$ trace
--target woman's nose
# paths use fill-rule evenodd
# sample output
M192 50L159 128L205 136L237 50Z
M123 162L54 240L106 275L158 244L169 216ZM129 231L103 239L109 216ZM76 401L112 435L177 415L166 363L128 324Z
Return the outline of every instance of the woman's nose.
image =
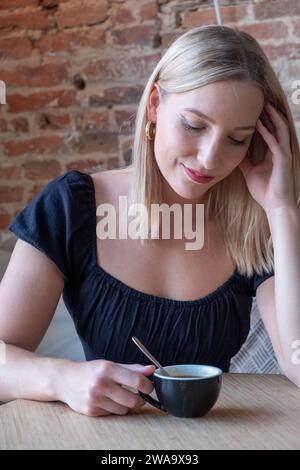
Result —
M208 170L212 170L216 168L220 165L221 154L221 150L218 144L214 143L213 143L205 145L198 149L197 159L199 163Z

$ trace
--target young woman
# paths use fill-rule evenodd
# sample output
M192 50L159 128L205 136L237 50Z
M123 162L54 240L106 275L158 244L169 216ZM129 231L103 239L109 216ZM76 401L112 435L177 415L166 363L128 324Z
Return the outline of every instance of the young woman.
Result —
M7 401L16 398L50 401L61 400L78 412L93 416L109 414L125 414L132 408L138 409L143 403L136 391L152 392L150 377L154 369L130 339L136 335L163 364L201 363L215 365L228 372L231 359L246 339L249 329L252 297L256 295L258 306L282 371L300 388L300 366L292 359L296 340L300 340L300 222L299 218L300 152L291 113L283 91L266 57L257 42L246 33L223 26L206 26L193 29L180 36L163 55L146 85L137 113L132 165L127 168L90 175L77 171L70 171L52 181L16 218L9 228L19 237L0 288L0 337L7 345L7 363L1 366L0 400ZM98 237L96 209L104 203L112 204L119 216L119 196L128 197L129 202L142 204L149 211L153 204L192 205L192 223L195 227L197 204L204 204L204 244L200 250L186 250L187 236L175 237L174 220L169 238L161 238L161 225L156 226L156 237L143 240L126 237L102 239ZM34 352L48 327L62 292L85 351L87 362L83 363L60 359L38 357ZM147 215L140 224L146 228Z

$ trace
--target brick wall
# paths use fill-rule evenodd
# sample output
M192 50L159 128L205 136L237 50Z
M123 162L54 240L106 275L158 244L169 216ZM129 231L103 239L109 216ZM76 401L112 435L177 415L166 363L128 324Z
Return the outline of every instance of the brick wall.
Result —
M216 22L213 1L187 0L0 0L0 79L5 81L7 89L7 105L0 105L0 129L2 138L0 144L0 235L14 216L50 180L71 168L89 172L116 167L129 162L134 113L145 82L162 52L178 34L189 28L203 24ZM237 26L249 32L258 39L272 62L285 89L300 132L300 106L291 103L292 83L300 77L300 0L220 0L224 24Z

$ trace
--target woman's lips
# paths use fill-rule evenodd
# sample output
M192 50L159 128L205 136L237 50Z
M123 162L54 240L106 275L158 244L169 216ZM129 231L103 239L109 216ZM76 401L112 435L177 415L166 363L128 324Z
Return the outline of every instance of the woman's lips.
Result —
M213 180L215 177L213 176L203 175L200 173L187 167L183 164L182 165L184 170L187 176L194 181L200 183L206 183Z

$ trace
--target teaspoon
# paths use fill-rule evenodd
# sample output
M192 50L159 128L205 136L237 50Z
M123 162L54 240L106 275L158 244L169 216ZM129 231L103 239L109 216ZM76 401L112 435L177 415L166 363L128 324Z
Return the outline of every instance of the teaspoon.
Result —
M151 361L153 363L159 368L162 374L162 375L169 376L171 375L161 366L161 365L156 359L147 349L140 341L139 339L134 336L132 338L133 341L138 347Z

